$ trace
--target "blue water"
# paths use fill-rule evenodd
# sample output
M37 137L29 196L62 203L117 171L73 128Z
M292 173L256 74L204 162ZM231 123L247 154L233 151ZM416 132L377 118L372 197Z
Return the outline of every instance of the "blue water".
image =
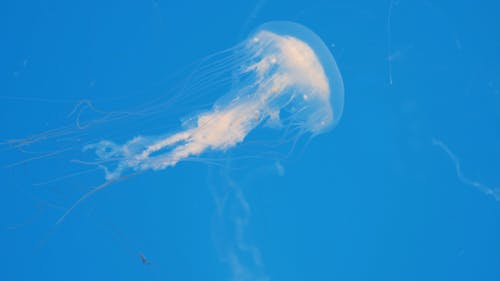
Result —
M99 130L87 130L70 140L60 137L16 150L2 143L0 178L0 280L500 280L500 266L500 148L500 36L500 4L496 1L465 2L441 1L188 1L107 1L18 1L0 5L0 35L0 141L6 142L75 123L75 115L87 101L100 110L118 111L174 93L169 87L182 84L186 69L196 69L192 62L239 43L259 25L272 20L288 20L305 25L321 37L336 59L346 89L343 118L331 132L300 141L289 156L290 146L251 146L247 154L260 156L258 160L241 160L241 150L216 154L217 161L187 161L162 171L144 173L108 186L81 203L59 224L55 223L76 200L102 180L101 170L76 175L80 151L64 152L75 139L94 140L101 134L115 135L120 142L136 135L167 132L186 114L195 113L202 100L218 93L211 91L201 98L185 96L161 116L142 123L130 117ZM84 118L100 117L99 112L86 109ZM47 153L57 153L40 159L31 159Z

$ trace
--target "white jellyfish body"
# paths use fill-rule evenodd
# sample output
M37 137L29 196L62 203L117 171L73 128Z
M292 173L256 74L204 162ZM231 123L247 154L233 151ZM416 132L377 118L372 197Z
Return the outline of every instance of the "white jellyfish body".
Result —
M320 38L306 27L290 22L274 22L263 25L234 50L234 57L243 58L235 61L238 65L233 71L232 76L234 82L230 91L222 94L210 109L187 118L180 129L176 132L154 137L146 136L138 136L121 145L108 140L86 145L84 150L94 149L100 164L104 170L108 181L118 179L126 172L164 169L190 157L196 157L207 151L225 151L243 142L249 133L261 126L269 125L278 130L292 127L298 129L300 133L321 134L336 125L341 117L343 109L343 84L333 56Z

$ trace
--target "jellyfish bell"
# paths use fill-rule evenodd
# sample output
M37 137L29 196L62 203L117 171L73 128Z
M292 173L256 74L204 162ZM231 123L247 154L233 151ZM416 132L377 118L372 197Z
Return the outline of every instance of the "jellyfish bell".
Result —
M324 133L335 126L339 121L343 113L344 95L343 82L334 58L326 45L314 32L302 25L292 22L278 21L264 24L255 30L247 41L250 50L260 54L262 58L255 67L262 76L266 75L270 79L274 79L279 83L283 93L294 99L291 107L284 108L299 113L294 117L294 122L300 122L308 132L315 134ZM270 66L277 66L271 70Z

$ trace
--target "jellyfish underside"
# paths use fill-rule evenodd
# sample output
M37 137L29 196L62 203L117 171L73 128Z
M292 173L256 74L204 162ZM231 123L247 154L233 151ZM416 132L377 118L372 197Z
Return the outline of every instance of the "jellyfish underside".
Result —
M231 50L232 54L227 64L236 65L232 70L232 78L234 82L229 91L224 93L209 109L183 120L181 129L175 132L157 136L137 136L122 144L118 144L110 140L103 140L83 146L85 151L94 150L97 157L97 165L104 170L106 181L116 180L128 173L149 170L160 170L175 165L179 162L212 151L226 151L243 142L248 134L259 127L270 127L279 130L295 130L299 135L307 133L314 135L321 134L334 126L341 117L343 105L343 90L342 81L334 60L324 43L313 33L304 27L296 24L279 22L264 25L246 40Z

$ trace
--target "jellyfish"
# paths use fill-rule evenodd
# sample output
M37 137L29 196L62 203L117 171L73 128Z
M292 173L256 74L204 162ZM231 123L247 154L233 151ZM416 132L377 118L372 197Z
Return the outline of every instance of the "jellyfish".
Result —
M80 101L69 115L74 119L70 124L25 138L8 141L3 143L31 156L11 165L15 166L73 153L76 159L71 159L71 163L91 165L92 169L75 171L67 165L56 165L61 169L69 169L66 174L45 181L40 184L52 184L59 181L85 175L89 172L100 171L104 172L104 180L78 199L57 222L59 223L81 202L97 191L111 184L142 172L160 170L175 166L180 162L200 159L209 154L226 155L250 142L261 137L261 143L272 142L273 132L283 133L279 139L295 140L305 135L312 137L325 133L337 125L343 113L344 94L342 78L332 55L325 43L313 32L300 24L289 22L270 22L260 26L243 41L228 49L212 54L196 63L186 72L187 76L161 96L151 99L128 111L104 111L89 100ZM159 125L153 133L147 133L152 124ZM37 145L43 147L41 151L33 151ZM249 155L258 154L259 150L252 150ZM282 142L275 140L278 145Z
M222 93L210 108L184 119L179 129L159 136L136 136L122 144L107 139L83 146L84 151L94 151L100 168L104 171L106 181L115 181L130 172L140 172L148 170L160 170L174 166L181 161L209 152L225 152L243 143L249 134L260 127L268 127L278 130L293 130L300 135L308 133L314 136L326 132L336 125L342 116L343 106L343 86L342 79L334 59L327 47L317 35L302 25L289 22L271 22L261 26L243 42L231 50L232 54L223 64L236 65L231 76L233 82L229 91Z

